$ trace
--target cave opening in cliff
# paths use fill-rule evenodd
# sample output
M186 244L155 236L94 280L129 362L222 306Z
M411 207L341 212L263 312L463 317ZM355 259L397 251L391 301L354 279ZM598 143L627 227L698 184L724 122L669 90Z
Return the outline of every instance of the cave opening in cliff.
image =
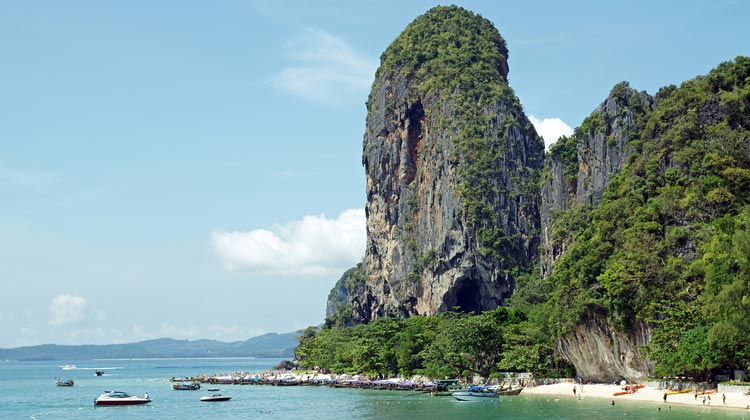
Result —
M422 134L422 122L425 116L423 107L421 102L415 102L410 108L406 116L407 151L406 168L406 176L404 181L407 185L414 180L417 172L418 153L421 146Z
M469 278L465 278L456 285L455 292L455 298L456 300L455 305L460 312L477 314L481 312L480 296L480 292L478 284L476 280Z

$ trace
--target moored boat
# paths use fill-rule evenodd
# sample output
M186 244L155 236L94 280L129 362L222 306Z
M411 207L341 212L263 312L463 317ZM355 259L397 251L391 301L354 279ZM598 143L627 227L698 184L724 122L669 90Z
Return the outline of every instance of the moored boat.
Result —
M452 394L453 397L460 401L477 401L491 399L498 399L498 393L490 388L482 386L471 386L465 391L457 391Z
M428 391L432 396L451 396L454 392L463 391L467 391L468 387L469 386L459 383L458 379L441 379L433 381L434 389Z
M496 391L499 396L510 396L519 395L523 389L523 388L519 387L519 388L512 389L508 389L500 390Z
M221 394L214 394L210 396L204 396L200 398L200 401L207 402L214 402L227 401L232 398L230 397L232 396L225 396Z
M173 383L172 386L173 390L197 390L201 387L199 383L195 382L196 383Z
M62 379L60 378L56 380L56 384L57 386L66 387L70 387L74 386L74 381L71 379Z
M111 406L130 405L134 405L150 403L151 401L147 393L144 397L138 396L132 396L125 392L119 391L106 391L94 400L95 406Z

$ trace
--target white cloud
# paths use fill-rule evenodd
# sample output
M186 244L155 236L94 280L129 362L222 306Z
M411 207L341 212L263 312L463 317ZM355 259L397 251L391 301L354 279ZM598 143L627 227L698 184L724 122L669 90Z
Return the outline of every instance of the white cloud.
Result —
M357 101L361 103L365 100L374 76L378 64L377 60L364 56L353 50L351 46L342 39L324 31L307 28L303 36L285 45L285 51L292 63L272 76L272 83L282 90L310 101L329 104Z
M83 320L88 303L86 299L80 296L65 294L61 294L52 299L49 309L50 314L49 325L58 325L73 324Z
M306 216L301 220L282 225L275 225L271 230L261 229L244 232L212 231L212 245L230 270L240 270L261 274L284 275L322 275L340 273L360 261L364 253L366 234L364 209L345 210L335 219L328 219L324 216Z
M539 119L530 114L529 119L534 126L538 134L543 138L547 149L559 139L562 135L569 136L573 134L573 129L561 119L556 117L552 118Z

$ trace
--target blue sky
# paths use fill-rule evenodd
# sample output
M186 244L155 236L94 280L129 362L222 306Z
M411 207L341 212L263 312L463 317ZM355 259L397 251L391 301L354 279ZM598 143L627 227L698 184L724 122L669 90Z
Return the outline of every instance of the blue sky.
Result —
M360 260L364 252L364 172L360 164L366 100L380 54L410 21L438 3L425 1L158 1L0 1L0 347L53 343L66 344L130 342L159 337L241 340L266 332L287 332L323 321L326 295L343 271ZM468 1L457 3L493 21L509 45L510 83L547 140L576 126L604 99L612 86L622 80L653 94L662 85L683 82L739 55L750 55L750 3L741 1L517 2Z

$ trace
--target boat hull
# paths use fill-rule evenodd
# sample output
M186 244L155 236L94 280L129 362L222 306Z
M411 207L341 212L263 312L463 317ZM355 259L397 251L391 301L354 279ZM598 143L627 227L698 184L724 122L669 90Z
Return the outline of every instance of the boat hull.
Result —
M173 390L183 391L188 390L198 390L201 388L200 384L196 383L192 384L182 384L174 383L172 386Z
M120 391L113 392L106 392L95 399L94 404L96 406L122 406L146 404L151 402L150 398L138 396L132 396Z
M498 400L498 396L496 393L482 392L478 392L461 391L455 392L452 395L454 398L460 401L475 401L494 400Z
M231 399L231 396L211 396L209 397L202 397L201 396L200 401L205 402L218 402L227 401Z
M510 390L498 391L498 395L501 396L511 396L518 395L522 392L523 388L518 388L516 389Z
M121 400L99 400L95 402L95 405L100 406L120 406L135 405L146 404L151 402L151 400L140 399L136 400L137 399L133 399L127 400L123 399Z

